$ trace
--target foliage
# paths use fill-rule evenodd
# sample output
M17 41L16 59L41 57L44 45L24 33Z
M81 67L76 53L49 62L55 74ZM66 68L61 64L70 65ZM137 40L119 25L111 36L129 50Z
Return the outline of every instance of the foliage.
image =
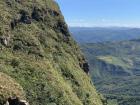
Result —
M82 44L82 49L84 52L89 62L91 70L91 76L99 92L100 92L107 97L109 105L139 105L140 103L139 101L140 97L140 92L139 79L140 71L139 67L140 61L139 56L140 58L140 51L139 53L140 47L139 48L140 41L138 40L131 40L129 41L112 42L98 43L94 43Z
M0 0L0 36L4 37L9 38L8 45L2 45L0 51L0 71L11 78L9 81L12 79L16 82L12 82L12 84L19 84L21 88L23 88L24 93L27 100L31 105L102 105L102 103L99 96L91 82L88 75L80 68L79 63L79 59L82 59L83 57L79 48L75 41L71 38L70 34L59 9L58 5L52 0L18 0L19 2L12 0ZM34 6L38 7L40 12L37 16L41 14L43 16L43 20L37 20L36 18L32 18L31 16L34 9ZM3 97L0 96L0 105L7 99L7 96L9 96L8 91L5 91L6 95L2 93ZM15 19L16 24L13 29L10 25ZM23 17L23 12L21 15L21 10L25 12ZM21 17L23 18L24 22L21 22ZM13 90L18 91L18 87ZM7 87L10 85L4 85Z

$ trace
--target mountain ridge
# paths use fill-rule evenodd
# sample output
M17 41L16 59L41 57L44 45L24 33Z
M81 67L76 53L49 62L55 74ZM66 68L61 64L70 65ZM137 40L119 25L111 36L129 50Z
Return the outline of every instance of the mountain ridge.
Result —
M133 28L127 27L70 27L70 30L73 35L74 38L78 43L82 44L83 43L96 43L100 42L115 41L113 42L118 41L122 41L140 38L140 28L135 28L131 27Z

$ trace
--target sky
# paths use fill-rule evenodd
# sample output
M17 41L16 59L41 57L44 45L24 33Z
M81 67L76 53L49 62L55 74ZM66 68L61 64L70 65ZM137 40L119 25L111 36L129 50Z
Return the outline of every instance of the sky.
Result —
M140 27L140 0L56 0L58 3L63 14L68 25L71 26L90 27L106 27L110 26L129 27Z

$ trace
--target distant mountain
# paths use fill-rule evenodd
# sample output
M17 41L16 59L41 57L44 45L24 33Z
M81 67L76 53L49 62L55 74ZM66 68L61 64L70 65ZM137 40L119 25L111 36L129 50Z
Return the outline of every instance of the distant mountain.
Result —
M107 98L110 105L140 105L140 40L138 39L136 40L125 41L115 42L95 43L81 44L82 49L87 58L89 62L91 71L90 74L97 88L97 90L104 94Z
M78 41L76 42L83 43L94 43L98 42L113 41L131 40L132 39L140 38L140 28L135 28L119 27L96 27L92 28L80 27L71 27L69 28L71 32L73 35L73 37Z

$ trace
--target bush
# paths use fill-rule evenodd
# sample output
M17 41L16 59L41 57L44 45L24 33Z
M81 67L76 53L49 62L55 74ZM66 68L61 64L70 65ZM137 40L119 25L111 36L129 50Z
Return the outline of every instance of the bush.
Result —
M12 59L11 64L14 68L19 66L20 62L16 59Z

